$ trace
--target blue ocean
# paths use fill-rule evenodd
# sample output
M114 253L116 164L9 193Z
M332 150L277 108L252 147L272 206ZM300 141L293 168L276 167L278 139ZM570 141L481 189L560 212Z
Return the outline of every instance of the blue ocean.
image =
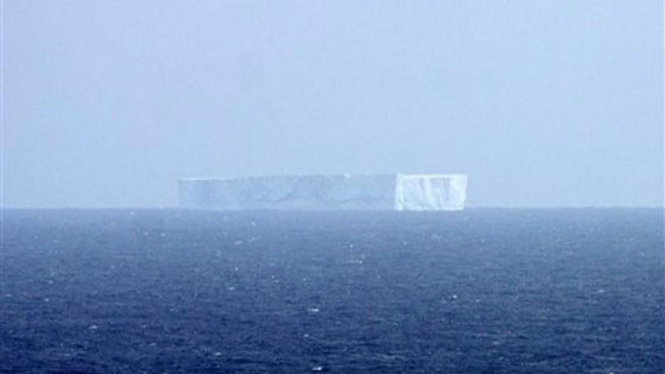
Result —
M662 209L470 209L460 213L358 212L217 212L170 210L3 210L0 268L0 373L553 373L665 373L665 278L664 213Z

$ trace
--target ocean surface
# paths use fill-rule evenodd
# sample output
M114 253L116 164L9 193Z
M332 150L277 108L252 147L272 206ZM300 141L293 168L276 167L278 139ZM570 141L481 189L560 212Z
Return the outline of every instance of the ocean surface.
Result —
M170 210L7 210L3 212L0 273L0 372L5 373L615 373L665 373L665 259L663 209L473 210L458 213L334 212L205 212Z

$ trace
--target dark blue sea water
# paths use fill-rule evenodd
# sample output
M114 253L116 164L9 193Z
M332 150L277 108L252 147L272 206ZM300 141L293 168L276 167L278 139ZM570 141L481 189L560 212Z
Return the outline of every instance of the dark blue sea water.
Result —
M573 210L471 210L459 213L224 213L179 211L4 211L0 275L0 373L607 373L665 373L665 266L663 210Z

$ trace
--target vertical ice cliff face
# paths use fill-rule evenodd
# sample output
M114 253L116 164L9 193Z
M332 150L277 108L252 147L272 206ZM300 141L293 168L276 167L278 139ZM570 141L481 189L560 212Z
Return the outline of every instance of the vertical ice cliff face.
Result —
M241 210L262 210L271 209L294 210L391 210L394 203L394 190L395 180L394 175L342 175L271 176L216 179L185 179L180 181L180 199L182 207L193 208Z
M358 175L336 175L270 176L208 179L184 179L180 181L179 190L181 206L186 208L232 210L364 210L460 210L464 207L466 183L466 175L416 175L394 174Z
M396 178L395 199L395 210L399 211L408 210L418 211L439 210L447 210L451 211L463 209L465 204L467 179L466 175L414 175L398 174Z

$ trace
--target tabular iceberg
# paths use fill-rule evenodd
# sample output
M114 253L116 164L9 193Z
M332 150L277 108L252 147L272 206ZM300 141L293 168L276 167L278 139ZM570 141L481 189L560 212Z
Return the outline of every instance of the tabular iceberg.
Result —
M180 204L183 208L231 210L361 210L435 211L439 210L454 211L463 209L466 197L467 176L460 174L381 174L359 175L340 174L336 175L268 176L247 177L181 179L179 185Z

